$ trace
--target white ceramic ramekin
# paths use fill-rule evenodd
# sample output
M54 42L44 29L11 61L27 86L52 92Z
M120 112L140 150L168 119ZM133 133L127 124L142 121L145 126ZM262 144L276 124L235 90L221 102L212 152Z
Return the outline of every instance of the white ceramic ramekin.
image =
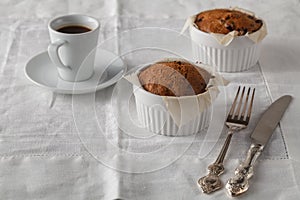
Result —
M237 72L246 70L250 68L255 65L258 61L260 55L261 49L261 42L256 43L246 36L238 36L234 37L231 43L227 46L219 44L217 40L210 34L202 31L197 28L194 24L190 24L189 29L190 34L192 41L193 55L195 60L214 67L216 71L223 72Z
M167 136L185 136L195 134L204 129L208 127L211 117L211 112L212 108L210 106L203 111L199 113L196 117L190 120L186 123L180 126L178 126L171 116L166 106L166 102L164 101L163 96L156 95L147 91L142 87L137 86L133 84L133 93L135 97L137 113L138 118L142 126L151 132ZM145 66L140 68L139 71L144 68L150 65ZM174 98L186 98L184 97L171 97Z
M144 127L151 132L158 134L169 136L185 136L194 134L198 132L203 129L207 128L209 124L211 115L211 107L202 112L195 118L182 126L178 127L170 115L161 96L153 94L144 90L143 88L139 88L138 86L134 86L134 93L138 118L143 127Z

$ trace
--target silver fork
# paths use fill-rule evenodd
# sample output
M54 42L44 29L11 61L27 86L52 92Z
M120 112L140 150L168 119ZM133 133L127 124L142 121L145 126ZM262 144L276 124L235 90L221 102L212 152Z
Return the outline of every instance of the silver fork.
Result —
M247 127L250 119L251 113L254 97L255 91L255 87L252 91L251 98L250 95L251 88L249 86L245 100L244 101L245 88L244 86L240 98L239 96L241 87L239 86L231 108L225 123L228 128L228 134L224 144L219 155L214 163L208 166L208 175L203 177L198 180L198 184L201 188L204 193L210 193L220 189L223 185L219 177L224 171L224 167L223 162L226 154L233 134ZM250 96L250 103L248 103ZM237 104L238 98L239 102Z

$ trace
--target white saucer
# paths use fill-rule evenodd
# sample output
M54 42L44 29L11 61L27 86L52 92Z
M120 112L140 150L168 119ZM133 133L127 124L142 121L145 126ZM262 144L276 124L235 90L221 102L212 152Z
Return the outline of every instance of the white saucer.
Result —
M120 57L111 52L98 48L96 54L94 72L93 76L89 79L85 81L75 82L71 82L62 80L58 75L57 69L55 65L51 62L47 52L43 52L35 56L29 60L25 67L25 74L27 78L35 84L39 86L50 90L56 93L67 94L80 94L94 92L101 89L105 88L117 82L126 72L127 67L126 66Z

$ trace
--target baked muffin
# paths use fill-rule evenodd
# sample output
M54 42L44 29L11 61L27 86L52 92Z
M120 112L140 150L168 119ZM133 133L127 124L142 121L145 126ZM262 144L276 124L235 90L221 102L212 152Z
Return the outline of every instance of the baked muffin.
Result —
M205 70L198 67L187 62L179 61L166 61L164 62L158 62L149 66L139 73L138 77L143 88L147 91L157 95L164 96L185 96L196 95L205 92L207 84L210 78L210 74Z
M262 41L267 34L266 23L255 15L248 11L238 8L218 8L218 9L203 11L196 15L191 16L187 22L189 28L190 36L192 41L193 57L195 61L199 61L205 64L213 67L215 71L224 72L239 72L247 70L256 65L260 56L261 51ZM234 34L226 35L232 31L234 31Z
M237 10L223 9L213 9L215 10L210 10L202 12L197 15L194 23L195 23L200 30L209 33L213 33L226 34L234 30L238 32L238 36L246 35L244 34L248 33L252 33L260 29L263 25L263 21L251 15L242 12Z

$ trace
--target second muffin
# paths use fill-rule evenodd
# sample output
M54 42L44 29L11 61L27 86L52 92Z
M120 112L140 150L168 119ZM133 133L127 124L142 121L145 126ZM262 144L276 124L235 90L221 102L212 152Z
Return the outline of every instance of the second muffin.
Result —
M156 62L138 67L136 71L124 77L133 84L133 91L135 98L137 114L141 126L151 132L167 136L185 136L197 133L209 126L211 116L212 104L219 94L219 86L227 85L228 82L217 73L212 73L210 67L205 65L178 58L166 58Z
M192 64L187 62L177 61L169 61L167 62L159 62L151 65L142 71L140 73L138 76L141 84L145 90L154 94L162 96L185 96L196 95L205 92L205 89L210 78L210 74L203 69L197 67Z

